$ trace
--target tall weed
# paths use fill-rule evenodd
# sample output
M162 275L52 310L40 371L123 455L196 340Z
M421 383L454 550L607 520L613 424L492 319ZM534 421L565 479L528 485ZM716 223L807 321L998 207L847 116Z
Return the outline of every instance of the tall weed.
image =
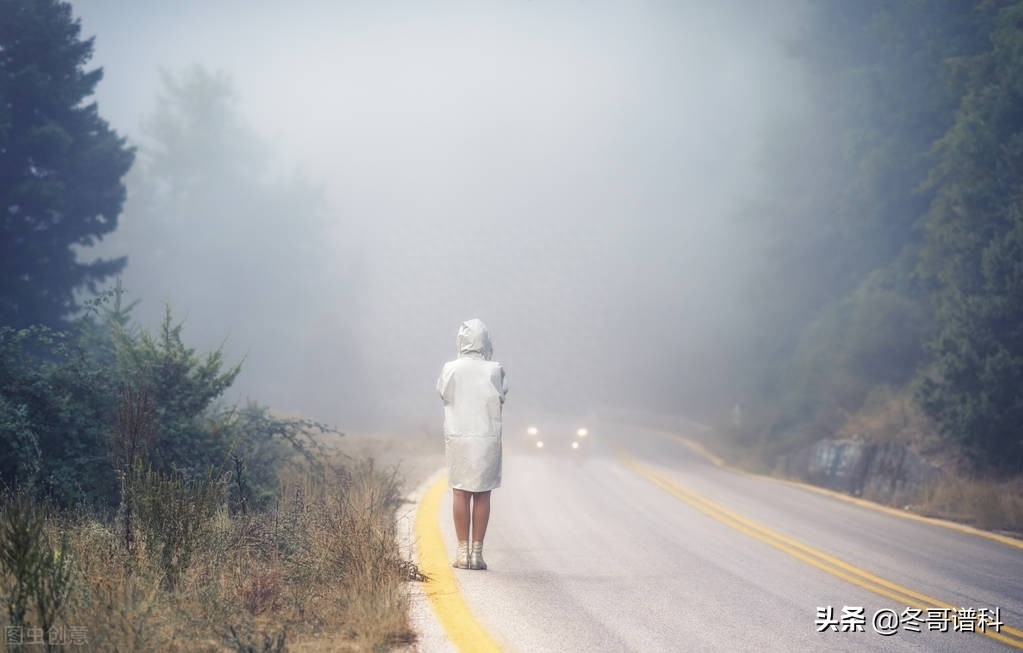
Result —
M16 492L5 496L0 511L0 568L9 622L12 627L19 628L37 627L47 634L61 615L72 587L72 557L68 538L63 534L55 536L50 533L52 525L27 493Z
M409 571L415 565L400 556L394 530L394 510L400 497L396 470L383 469L371 461L347 459L344 467L324 464L322 475L296 465L283 474L277 502L260 509L233 513L225 509L224 485L218 477L190 479L149 470L140 476L135 487L139 538L133 551L127 550L117 524L86 517L66 525L68 551L60 557L70 562L72 579L59 621L87 633L87 651L340 651L386 650L415 639L407 620ZM45 520L46 532L55 532L56 520ZM35 618L34 608L28 606L26 620Z

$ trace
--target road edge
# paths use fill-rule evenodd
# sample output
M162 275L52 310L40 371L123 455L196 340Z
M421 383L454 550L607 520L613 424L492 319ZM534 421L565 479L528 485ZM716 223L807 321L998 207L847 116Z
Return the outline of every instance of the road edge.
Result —
M699 443L678 433L661 429L638 427L658 434L664 437L676 440L718 468L742 475L760 478L804 489L873 510L905 519L937 526L990 540L1018 549L1023 549L1023 540L1006 535L985 530L948 520L920 515L881 504L833 490L803 482L790 480L767 475L750 472L727 465L721 458L711 453Z
M458 653L457 647L451 642L436 615L427 597L425 585L431 581L408 581L408 613L410 626L416 636L416 642L396 650L401 653ZM413 561L418 565L420 560L418 537L416 531L416 523L422 497L445 473L444 468L439 468L422 482L418 487L406 496L403 504L396 513L397 539L403 559Z
M408 499L407 507L400 519L399 535L409 559L414 560L427 580L414 584L410 590L409 613L410 624L417 635L417 641L411 650L444 653L463 651L484 653L502 651L500 647L475 619L461 594L458 581L448 559L448 554L439 525L442 501L447 489L446 470L441 468L424 481Z

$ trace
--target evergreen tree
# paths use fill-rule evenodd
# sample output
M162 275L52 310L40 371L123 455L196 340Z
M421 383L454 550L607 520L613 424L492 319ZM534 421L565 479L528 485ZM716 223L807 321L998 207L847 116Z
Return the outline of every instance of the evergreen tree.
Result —
M53 0L0 0L0 227L0 325L19 327L36 323L59 325L77 309L75 290L93 285L122 269L124 258L78 262L75 246L89 246L115 229L125 196L122 178L132 165L134 153L98 114L97 104L88 101L102 76L102 69L84 70L93 52L93 39L80 39L80 21L73 18L70 4Z
M1000 9L989 52L962 61L958 72L965 91L954 125L937 145L938 162L930 181L937 194L927 220L927 242L920 269L936 284L940 332L933 344L937 376L927 381L920 392L923 406L947 434L962 442L977 463L1007 471L1023 471L1023 203L1023 2L1017 1Z
M753 409L746 424L767 434L764 439L798 443L829 436L860 407L874 386L907 384L925 358L922 345L934 332L926 292L913 272L923 239L919 227L937 190L923 185L931 169L930 148L954 122L959 92L948 84L948 61L983 51L991 15L959 0L813 0L807 4L805 29L792 48L805 72L811 111L797 124L785 124L769 137L765 153L773 192L750 212L757 218L748 220L761 248L753 257L761 262L749 285L751 320L761 327L736 385L745 382L747 404L764 406L765 417L758 421Z

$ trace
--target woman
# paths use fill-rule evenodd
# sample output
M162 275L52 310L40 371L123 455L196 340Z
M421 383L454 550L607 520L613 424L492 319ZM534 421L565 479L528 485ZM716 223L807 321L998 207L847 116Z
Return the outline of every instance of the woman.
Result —
M482 553L483 542L489 520L491 491L500 486L502 462L502 410L507 391L504 369L500 363L491 360L492 348L487 327L477 318L461 323L457 336L458 358L445 364L437 383L437 389L444 403L444 428L446 460L449 484L453 491L453 516L458 545L453 567L473 569L487 569Z

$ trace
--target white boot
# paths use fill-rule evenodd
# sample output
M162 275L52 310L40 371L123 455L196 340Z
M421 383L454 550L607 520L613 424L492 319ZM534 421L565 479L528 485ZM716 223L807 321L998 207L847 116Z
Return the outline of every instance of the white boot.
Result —
M486 570L487 566L482 555L482 549L483 545L482 541L473 541L470 554L469 565L469 569L480 570Z
M469 543L465 540L459 540L456 551L456 556L452 566L456 568L466 569L470 568L470 563Z

